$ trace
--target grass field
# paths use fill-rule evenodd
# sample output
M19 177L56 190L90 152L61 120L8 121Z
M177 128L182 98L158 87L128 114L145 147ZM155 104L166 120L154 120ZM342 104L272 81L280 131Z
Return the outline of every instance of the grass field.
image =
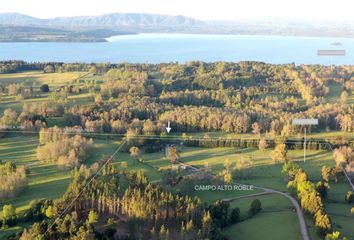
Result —
M1 209L3 204L13 204L17 209L19 211L26 209L32 200L46 198L53 199L62 195L70 181L70 171L59 169L56 165L50 164L43 164L36 160L36 148L38 144L38 137L25 135L23 136L11 136L1 139L0 140L0 159L4 161L12 161L19 165L26 165L29 171L28 178L28 187L17 197L15 199L9 200L0 205Z
M48 84L51 92L55 91L61 87L66 85L79 86L84 86L84 84L78 80L82 78L84 82L91 79L88 77L86 72L76 72L54 73L45 73L37 71L32 71L28 72L25 72L13 74L0 74L0 84L6 85L12 83L21 83L28 87L32 87L35 93L41 95L36 97L17 101L15 96L8 96L0 93L0 114L2 114L4 109L8 108L12 108L13 110L20 111L24 103L39 102L44 102L49 100L48 95L49 97L50 93L42 93L38 90L42 84ZM71 106L75 104L84 104L90 102L92 99L86 91L81 94L73 94L68 96L68 106Z
M38 71L31 71L27 72L23 72L12 74L0 74L0 83L22 83L26 86L33 86L34 83L38 87L42 84L47 84L51 86L61 86L64 84L72 82L73 80L78 78L84 75L86 73L80 72L76 72L54 73L45 73Z
M341 86L338 84L331 84L329 87L330 90L328 95L326 97L327 101L331 103L338 103L340 99L340 96L343 90ZM354 104L354 94L349 92L349 95L347 104Z
M293 210L292 206L288 199L272 194L268 195L260 196L236 200L231 203L231 207L239 207L241 212L241 218L243 221L227 228L223 231L230 239L245 240L257 239L272 240L281 240L285 239L290 240L301 240L300 228L296 214ZM252 218L248 218L248 212L251 202L255 199L259 199L262 204L262 211Z
M38 199L54 199L60 197L65 191L70 181L70 172L68 171L58 169L57 165L42 164L36 160L36 155L35 151L38 144L38 137L34 136L25 135L23 136L10 136L0 139L0 159L4 161L10 161L14 162L18 165L26 165L29 171L28 178L28 186L20 195L13 199L0 203L1 211L4 204L11 204L15 207L17 212L20 212L28 208L31 201ZM20 225L15 227L0 231L0 239L17 232L21 230L24 225Z
M259 136L255 136L254 134L248 133L244 133L240 134L234 133L212 132L204 133L206 132L196 132L186 134L190 137L198 138L202 138L206 135L213 138L221 138L252 139L259 138ZM354 140L354 133L350 133L339 131L318 132L314 131L315 132L308 132L307 135L308 139L309 138L330 139L340 137L345 137L351 140ZM289 137L295 138L302 139L304 134L300 133L302 134L297 134ZM170 135L177 137L182 137L182 133L173 133ZM261 137L266 138L266 134L261 134ZM354 101L354 96L353 99Z

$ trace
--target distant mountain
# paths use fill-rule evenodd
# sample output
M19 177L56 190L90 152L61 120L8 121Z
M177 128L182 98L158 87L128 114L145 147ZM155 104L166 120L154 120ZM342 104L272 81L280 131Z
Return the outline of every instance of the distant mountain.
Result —
M152 27L161 28L165 27L169 28L176 27L180 28L183 27L200 27L205 25L204 22L192 18L181 16L175 16L154 14L136 13L115 13L97 16L60 17L49 19L40 19L16 13L5 13L0 15L0 24L5 25L30 25L39 26L62 27L71 27L75 28L79 27L86 28L98 27L100 28L133 27L131 28L140 27L146 27L150 28Z
M278 35L301 36L338 37L354 37L354 23L342 22L314 21L307 21L295 19L264 19L252 20L248 19L233 21L203 21L188 17L156 14L136 13L115 13L96 16L86 16L60 17L49 19L40 19L25 15L16 13L0 13L0 34L2 34L1 28L6 28L7 36L0 37L0 41L9 41L19 39L10 36L21 36L21 42L30 39L36 42L38 38L43 41L63 41L102 41L113 34L148 33L184 33L207 34L238 34L261 35ZM19 27L26 27L37 28L35 32L41 32L41 37L31 36L31 38L25 38L30 35L22 34ZM65 31L65 37L51 37L45 38L45 28L48 34L55 32L62 35L61 31ZM16 34L11 34L11 27ZM26 28L22 29L26 32Z
M42 21L42 20L26 15L21 14L17 13L0 13L0 24L3 25L18 25L22 26L27 25L41 25Z
M148 27L183 27L202 26L206 24L201 21L196 20L192 18L181 16L159 15L155 14L133 13L114 13L98 16L74 17L63 17L47 20L48 25L56 26L95 27L117 27L128 26L135 27L133 26Z

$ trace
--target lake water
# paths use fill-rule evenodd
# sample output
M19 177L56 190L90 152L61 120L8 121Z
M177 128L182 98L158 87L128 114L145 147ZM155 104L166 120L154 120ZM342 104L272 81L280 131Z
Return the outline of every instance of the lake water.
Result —
M109 62L113 63L126 62L140 63L183 62L194 60L199 60L208 62L221 61L241 61L246 60L261 61L278 64L286 63L307 64L354 64L354 39L346 38L289 37L283 36L259 36L237 35L204 35L182 34L141 34L137 35L117 36L108 39L108 42L96 43L4 43L0 43L0 60L47 61L78 62ZM317 49L346 49L346 56L336 57L321 57L317 56ZM334 42L340 43L343 45L333 45Z

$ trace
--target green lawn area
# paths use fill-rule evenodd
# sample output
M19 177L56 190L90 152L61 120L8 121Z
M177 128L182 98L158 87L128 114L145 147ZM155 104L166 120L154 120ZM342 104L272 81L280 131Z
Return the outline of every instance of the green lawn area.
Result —
M45 198L50 199L54 199L60 197L65 191L70 181L70 171L59 169L56 165L50 164L42 164L36 160L36 148L38 144L38 136L25 135L17 136L10 135L0 140L0 159L4 161L10 161L14 162L18 165L26 165L29 171L28 178L28 187L15 198L0 203L0 209L1 211L4 204L11 204L15 207L17 212L20 212L28 208L30 202L36 199L41 199ZM21 225L0 231L0 239L4 238L20 231L24 225L22 223Z
M233 148L199 148L181 147L181 159L182 161L202 168L207 161L213 172L217 173L223 169L224 162L228 159L231 163L235 163L240 159L252 159L254 166L252 172L253 177L249 179L236 179L236 181L243 183L247 183L276 189L286 191L286 184L281 173L282 163L277 164L273 164L270 158L271 150L260 151L260 150L253 148L243 148L239 149ZM332 155L329 151L307 151L307 162L303 163L303 150L288 150L288 157L290 161L299 161L300 166L308 172L311 180L317 181L320 180L321 174L321 167L324 165L333 166L334 162ZM159 157L152 161L157 167L164 167L160 164L164 162L162 153Z
M193 133L188 133L187 135L188 137L197 138L202 138L207 135L208 136L212 138L234 138L253 139L257 139L260 137L250 133L244 133L240 134L234 133L212 132L195 132ZM353 140L354 138L354 133L348 133L340 131L317 132L315 131L313 132L308 132L307 135L308 139L309 138L330 139L340 137L346 137L351 140ZM183 133L173 132L168 136L177 137L182 137ZM290 137L294 138L297 138L302 139L304 134L300 133L302 134L297 134ZM267 138L266 134L261 134L261 137ZM353 103L351 104L354 104L354 95L351 96Z
M163 175L163 173L146 164L136 161L134 161L131 157L129 153L120 153L114 160L115 166L120 167L122 162L124 162L127 164L127 168L128 170L137 171L143 171L150 181L157 181L162 179ZM141 157L144 159L148 157L152 154L143 154Z
M13 204L17 209L19 211L26 209L32 200L46 198L53 199L62 195L70 181L70 171L59 169L56 165L50 164L43 164L36 160L36 150L38 143L38 137L29 135L14 136L8 135L10 136L0 139L0 159L4 161L11 161L19 165L26 165L29 171L28 178L28 186L19 196L14 199L8 200L0 204L0 210L3 204Z
M343 90L342 86L340 84L332 83L333 84L329 85L329 93L326 97L327 101L331 103L338 103L340 100L340 96ZM348 92L349 96L348 95L348 100L347 104L354 104L354 96L353 92Z
M87 72L76 72L54 73L45 73L37 71L31 71L27 72L24 72L12 74L0 74L0 84L20 83L24 84L27 88L32 87L37 97L16 101L16 96L8 96L4 94L0 94L0 112L1 116L5 109L10 108L17 111L21 111L24 103L41 102L46 102L50 100L49 97L51 93L44 93L40 92L40 86L43 84L48 84L51 92L56 90L63 86L68 85L74 86L85 87L85 81L92 81L100 77L87 77ZM69 94L66 105L70 107L76 104L81 105L86 104L92 102L91 94L84 91L79 94ZM78 81L78 79L82 79L82 81Z
M225 235L229 237L229 239L246 240L256 240L260 239L269 240L298 240L302 239L300 232L300 228L296 214L293 210L292 206L289 200L281 196L270 194L272 195L267 195L248 198L236 200L231 203L231 208L239 207L241 212L241 218L243 221L226 228L223 231ZM259 199L262 204L262 211L252 218L249 218L247 213L251 203L255 199Z
M29 71L27 72L22 72L10 74L0 74L0 83L8 84L11 83L23 83L27 86L32 86L34 83L36 86L40 86L42 84L47 84L51 86L62 86L63 84L72 82L72 80L76 79L86 74L85 72L75 72L53 73L44 73L40 71Z

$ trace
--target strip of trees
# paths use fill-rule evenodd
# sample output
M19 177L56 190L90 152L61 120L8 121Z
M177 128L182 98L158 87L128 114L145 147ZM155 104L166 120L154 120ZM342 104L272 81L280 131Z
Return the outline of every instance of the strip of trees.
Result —
M330 233L332 229L332 223L330 217L326 212L324 207L323 198L327 195L323 193L327 191L326 188L329 186L324 182L320 182L315 184L308 180L308 177L304 170L299 167L300 166L293 162L289 162L284 164L282 172L287 176L288 180L288 188L296 192L302 208L305 212L313 217L314 224L316 228L319 235L323 237Z

